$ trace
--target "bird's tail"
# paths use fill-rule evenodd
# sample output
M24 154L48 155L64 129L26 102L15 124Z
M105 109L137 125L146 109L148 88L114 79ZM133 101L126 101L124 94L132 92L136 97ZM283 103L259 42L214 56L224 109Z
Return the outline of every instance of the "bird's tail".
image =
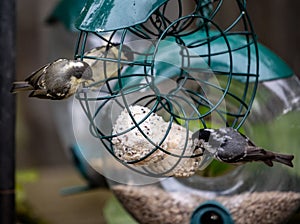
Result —
M289 155L285 154L274 153L275 157L273 160L274 161L284 164L288 166L293 167L293 165L292 161L294 158L294 156L293 155Z
M288 166L293 167L293 165L292 161L294 158L294 156L292 155L278 153L263 149L263 148L253 146L249 146L247 149L247 155L241 159L244 161L261 161L265 163L267 165L272 167L273 166L273 162L278 162L284 164Z
M18 82L14 82L13 84L10 92L13 93L21 92L26 91L33 90L33 87L27 82L22 81Z

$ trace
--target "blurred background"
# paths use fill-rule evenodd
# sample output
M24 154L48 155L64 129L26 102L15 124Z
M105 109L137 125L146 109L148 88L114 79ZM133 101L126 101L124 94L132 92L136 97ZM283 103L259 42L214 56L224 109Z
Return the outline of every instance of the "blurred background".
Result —
M20 179L21 197L26 202L26 206L39 223L105 223L103 209L111 199L112 195L108 189L100 189L72 196L60 196L60 190L65 187L84 184L84 181L74 168L72 163L57 132L51 107L54 102L28 98L26 94L18 94L17 99L17 117L16 124L17 168ZM17 44L16 79L20 80L25 78L32 72L43 65L58 58L72 58L76 40L76 34L68 32L62 24L48 25L45 22L59 0L17 0ZM258 36L258 40L277 54L300 76L300 46L298 42L300 38L300 25L298 11L300 4L298 0L289 0L285 1L279 0L253 0L248 2L248 11L253 23L254 29ZM57 34L63 42L57 43ZM226 23L226 16L219 21ZM230 6L227 13L231 13Z

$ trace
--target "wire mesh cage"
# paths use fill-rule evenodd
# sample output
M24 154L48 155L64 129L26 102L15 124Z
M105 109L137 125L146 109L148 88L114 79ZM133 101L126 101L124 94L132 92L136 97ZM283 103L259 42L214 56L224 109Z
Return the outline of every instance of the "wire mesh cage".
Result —
M90 133L101 141L100 150L106 150L116 159L129 168L139 173L154 177L167 176L189 176L207 165L212 156L193 147L192 133L200 128L212 128L230 126L239 129L249 114L258 83L258 51L256 39L246 8L246 1L239 0L231 1L236 11L235 17L227 18L229 22L220 24L218 16L227 12L224 5L228 2L220 0L202 0L189 2L193 7L186 8L187 1L176 0L172 1L156 1L114 1L88 1L76 23L80 32L75 52L75 58L89 62L93 70L93 82L89 83L77 92L76 96L90 122ZM99 42L99 48L88 49L87 39L91 36Z

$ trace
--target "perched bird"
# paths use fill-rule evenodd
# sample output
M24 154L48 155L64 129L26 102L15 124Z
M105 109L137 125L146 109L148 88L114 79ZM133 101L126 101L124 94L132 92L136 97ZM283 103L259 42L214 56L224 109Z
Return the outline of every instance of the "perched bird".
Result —
M122 49L120 55L120 59L119 56L120 45L119 45L109 47L105 46L96 47L84 53L83 61L89 64L93 72L93 77L94 81L88 83L90 84L93 83L93 86L97 86L102 85L104 81L108 78L112 78L118 76L118 71L122 69L124 64L120 63L118 66L118 60L125 60L129 61L129 62L133 60L133 54L131 49L126 45L122 45Z
M46 65L34 72L27 78L23 81L18 82L14 82L12 87L11 92L14 93L25 91L32 91L29 96L31 97L35 97L44 99L59 100L67 98L74 94L81 83L91 80L93 75L92 70L89 65L85 62L77 60L59 59L55 61Z
M236 130L230 127L215 129L201 129L196 132L192 136L194 143L195 149L199 148L203 150L206 150L213 154L215 159L226 163L237 164L242 164L247 162L258 161L263 162L269 166L273 166L273 162L278 162L284 164L288 166L293 167L292 161L294 157L293 155L282 154L269 151L257 146L246 136L240 133Z

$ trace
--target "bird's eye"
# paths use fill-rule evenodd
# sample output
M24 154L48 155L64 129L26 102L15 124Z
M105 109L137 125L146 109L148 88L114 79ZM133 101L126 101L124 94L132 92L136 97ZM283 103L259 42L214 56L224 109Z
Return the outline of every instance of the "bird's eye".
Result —
M80 79L82 76L82 72L76 71L73 75L75 78Z
M220 146L221 148L225 146L226 145L226 141L220 144Z

